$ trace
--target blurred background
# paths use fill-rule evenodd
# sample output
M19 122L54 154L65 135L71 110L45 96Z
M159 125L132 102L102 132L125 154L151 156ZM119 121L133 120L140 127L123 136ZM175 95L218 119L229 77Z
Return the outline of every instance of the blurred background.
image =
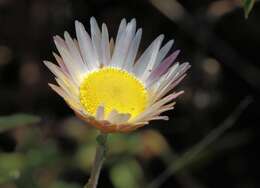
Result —
M260 67L259 55L260 45L260 3L256 2L252 11L246 20L241 0L203 0L199 1L187 0L178 1L172 0L131 0L127 1L113 0L0 0L0 188L81 188L88 179L95 151L97 131L76 118L65 102L48 87L47 82L54 82L54 78L43 64L43 60L55 61L51 51L56 51L52 37L57 34L62 36L65 29L75 37L74 23L76 19L82 22L89 31L89 17L94 16L100 24L106 22L111 35L115 37L121 19L126 18L129 22L132 17L137 19L138 26L143 28L140 53L161 33L165 34L167 40L176 39L173 50L182 49L178 61L189 61L192 66L186 79L175 89L185 90L185 94L178 98L175 110L165 113L170 116L170 121L156 121L132 134L114 134L109 136L109 152L99 182L99 187L128 188L138 187L163 188L217 188L221 187L238 188L256 188L260 186L259 171L259 117Z

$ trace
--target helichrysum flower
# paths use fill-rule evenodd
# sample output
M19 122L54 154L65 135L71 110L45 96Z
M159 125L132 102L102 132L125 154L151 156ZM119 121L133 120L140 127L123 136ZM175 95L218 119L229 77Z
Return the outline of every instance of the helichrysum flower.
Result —
M142 33L142 29L136 29L136 20L132 19L128 24L124 18L120 24L115 42L109 38L107 27L103 23L101 31L95 19L91 17L90 22L91 28L90 37L81 23L77 21L75 23L77 40L72 38L66 31L64 35L65 40L58 36L53 37L60 55L53 53L59 66L44 60L45 65L49 68L56 77L58 85L49 84L53 90L57 92L75 112L80 118L104 132L127 132L132 131L148 123L152 120L168 120L168 116L161 116L160 114L166 111L173 109L175 102L172 101L184 92L171 92L174 88L185 76L186 70L190 67L189 63L173 63L179 53L179 49L167 57L166 56L173 44L173 40L171 40L161 47L164 36L161 35L156 38L138 59L137 55Z

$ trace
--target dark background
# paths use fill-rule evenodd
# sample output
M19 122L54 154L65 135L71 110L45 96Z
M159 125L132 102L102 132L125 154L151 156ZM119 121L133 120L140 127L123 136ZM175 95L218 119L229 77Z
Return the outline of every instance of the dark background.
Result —
M186 152L216 127L221 126L223 121L232 116L236 121L231 128L200 154L199 158L162 182L161 187L191 188L204 187L256 188L260 186L259 173L259 118L260 66L259 62L260 38L260 3L256 4L248 19L244 19L244 14L239 1L231 0L210 1L206 0L197 1L187 0L177 2L173 0L131 0L127 1L115 0L81 0L77 1L61 0L0 0L0 115L4 116L21 112L39 116L42 120L36 124L12 129L0 133L0 172L0 188L30 188L45 187L76 188L82 186L89 176L90 163L85 162L83 146L89 147L90 142L93 147L85 154L94 153L96 131L86 126L80 121L73 117L73 113L66 105L48 86L47 82L54 82L54 78L41 61L46 60L54 61L51 51L56 51L52 37L57 34L62 36L65 29L75 37L74 20L80 20L89 31L89 18L94 15L99 24L106 22L111 35L115 37L121 18L136 18L138 26L143 28L143 37L141 43L140 53L161 33L165 34L167 40L176 39L173 49L182 49L178 61L189 61L192 66L186 79L176 89L185 90L185 94L177 99L176 110L165 113L170 116L170 122L158 121L130 135L111 135L112 151L102 172L99 187L112 187L125 188L133 186L145 187L164 171L174 159L174 155ZM252 101L237 117L231 113L248 95ZM12 166L9 176L3 171ZM76 162L78 157L83 160L83 164ZM137 145L142 149L136 149ZM118 183L118 179L124 182Z

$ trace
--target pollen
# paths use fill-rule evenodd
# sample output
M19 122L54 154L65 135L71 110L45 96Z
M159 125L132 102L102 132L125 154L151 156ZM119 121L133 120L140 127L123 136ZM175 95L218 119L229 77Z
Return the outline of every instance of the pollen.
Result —
M121 113L129 113L132 118L144 111L147 105L148 101L148 94L144 84L133 75L124 70L119 69L117 68L107 67L87 74L80 86L80 101L83 106L88 113L94 116L96 113L97 109L100 105L104 106L105 117L114 109Z

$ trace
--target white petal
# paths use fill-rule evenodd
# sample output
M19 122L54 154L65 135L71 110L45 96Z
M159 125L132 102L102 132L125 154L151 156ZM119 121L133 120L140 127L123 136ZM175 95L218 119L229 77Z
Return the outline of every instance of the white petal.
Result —
M105 24L102 24L102 37L101 41L102 57L102 62L104 65L108 65L110 63L111 57L110 50L109 37L107 28Z
M166 76L165 80L162 82L160 87L158 88L159 94L157 94L157 97L160 98L164 93L165 95L167 91L169 91L168 87L172 85L172 83L179 79L190 67L189 63L184 63L180 65L177 70L170 70ZM181 81L180 79L178 83Z
M76 21L75 20L76 33L80 49L82 56L82 57L84 61L88 66L90 70L92 70L98 68L99 64L97 58L92 54L94 54L93 49L92 42L89 36L84 27L80 22Z
M119 124L127 122L129 120L131 116L130 114L119 114L117 122Z
M99 106L97 110L96 115L97 120L103 120L104 118L104 106L100 105L102 106Z
M181 67L181 65L176 74L173 72L170 76L166 74L165 82L164 80L158 88L155 94L151 99L152 102L157 100L165 95L177 85L177 84L186 76L182 74L186 71L182 72L179 72L180 69L185 67ZM169 77L168 78L166 77L169 76Z
M66 65L67 68L74 81L79 84L81 81L84 74L84 70L82 70L78 63L75 60L71 55L67 46L64 40L58 36L55 36L54 39L54 41L58 50L62 57L65 65Z
M128 71L131 72L133 68L133 67L136 57L139 47L141 39L142 33L142 29L138 29L138 30L129 48L129 50L126 58L125 63L123 68Z
M107 120L111 122L112 123L113 123L113 119L117 116L118 112L114 109L108 114Z
M157 67L159 64L164 58L167 54L171 48L174 42L174 40L171 40L167 42L159 51L154 67Z
M169 119L169 117L167 116L155 116L157 117L150 118L149 121L156 120L163 120L168 121Z
M64 35L65 41L67 45L69 50L72 57L75 61L75 64L76 62L78 66L83 72L87 72L88 71L87 66L83 61L79 51L78 50L78 49L73 40L70 36L68 32L65 32Z
M165 36L161 35L157 37L145 51L142 55L138 60L134 67L134 73L137 77L141 78L147 74L147 72L151 71L150 69L152 68L156 59L158 52L159 49L162 41L164 37Z
M175 87L183 80L186 75L185 73L184 75L183 75L176 80L175 79L172 83L171 81L170 84L168 84L163 88L158 93L156 96L155 100L162 97L172 90Z
M169 84L176 79L179 75L180 77L180 71L184 66L184 64L179 65L178 61L177 63L174 64L162 78L161 76L161 78L157 83L158 86L157 89L159 92L163 87L164 89L165 85Z
M80 49L77 39L74 38L73 41L76 47L79 52L80 56L81 54Z
M163 106L171 101L176 98L184 92L182 91L180 92L171 94L167 96L156 102L148 107L147 108L145 111L138 116L131 120L131 122L146 121L146 118L149 117L153 116L160 113L159 109Z
M80 105L69 96L67 94L64 90L57 86L53 84L49 84L50 87L64 99L73 109L82 110L81 105Z
M154 83L158 81L162 75L164 75L170 68L173 62L174 62L180 51L181 50L177 50L174 52L164 60L156 67L154 68L152 72L149 76L145 82L147 86L148 87L149 87ZM178 66L178 63L176 63L174 64Z
M118 43L120 38L122 37L120 36L124 33L126 26L126 19L122 19L120 24L119 27L117 35L116 42L114 43Z
M79 90L74 87L72 87L74 86L67 83L63 80L58 78L56 78L56 81L62 89L66 92L69 97L73 98L73 100L78 101L76 102L80 103L79 98Z
M94 54L93 54L96 58L98 61L98 67L100 66L102 59L101 41L101 33L97 23L94 17L91 17L90 21L91 31L91 35L93 50Z
M111 53L109 54L113 54L115 45L114 40L115 39L111 38L109 44Z
M110 65L112 66L116 66L120 57L119 47L120 43L122 43L121 41L124 39L126 27L126 21L127 20L123 19L120 24L117 35L115 45L113 52L111 63Z
M54 52L53 53L53 54L61 69L64 73L65 74L69 75L68 69L67 68L65 64L64 63L64 62L61 57Z
M113 124L121 124L127 122L131 116L130 114L122 113L118 113L114 108L109 114L107 120Z
M49 84L51 83L47 84L58 94L65 99L69 99L69 97L66 92L59 87L53 84Z
M183 91L179 91L181 92L175 93L170 94L159 100L150 106L149 109L157 109L169 102L176 98L182 94L183 94Z
M159 50L164 37L162 34L161 37L160 37L158 42L155 45L151 56L148 63L146 68L144 72L141 77L141 80L145 81L151 73L155 65L158 53L159 53Z
M132 116L130 114L118 113L115 117L114 115L113 122L113 123L118 124L126 123L130 118Z
M117 63L116 67L117 66L122 68L123 67L124 67L125 62L129 49L131 43L132 43L134 35L135 35L136 29L136 20L134 19L133 18L129 24L128 23L125 32L125 33L119 41L118 50L117 48L119 56L117 57L120 59L115 59L115 60Z
M67 73L62 72L61 68L60 68L56 65L48 61L43 61L43 62L56 77L59 78L72 85L76 88L77 88L75 84L68 76L68 75L65 74Z

